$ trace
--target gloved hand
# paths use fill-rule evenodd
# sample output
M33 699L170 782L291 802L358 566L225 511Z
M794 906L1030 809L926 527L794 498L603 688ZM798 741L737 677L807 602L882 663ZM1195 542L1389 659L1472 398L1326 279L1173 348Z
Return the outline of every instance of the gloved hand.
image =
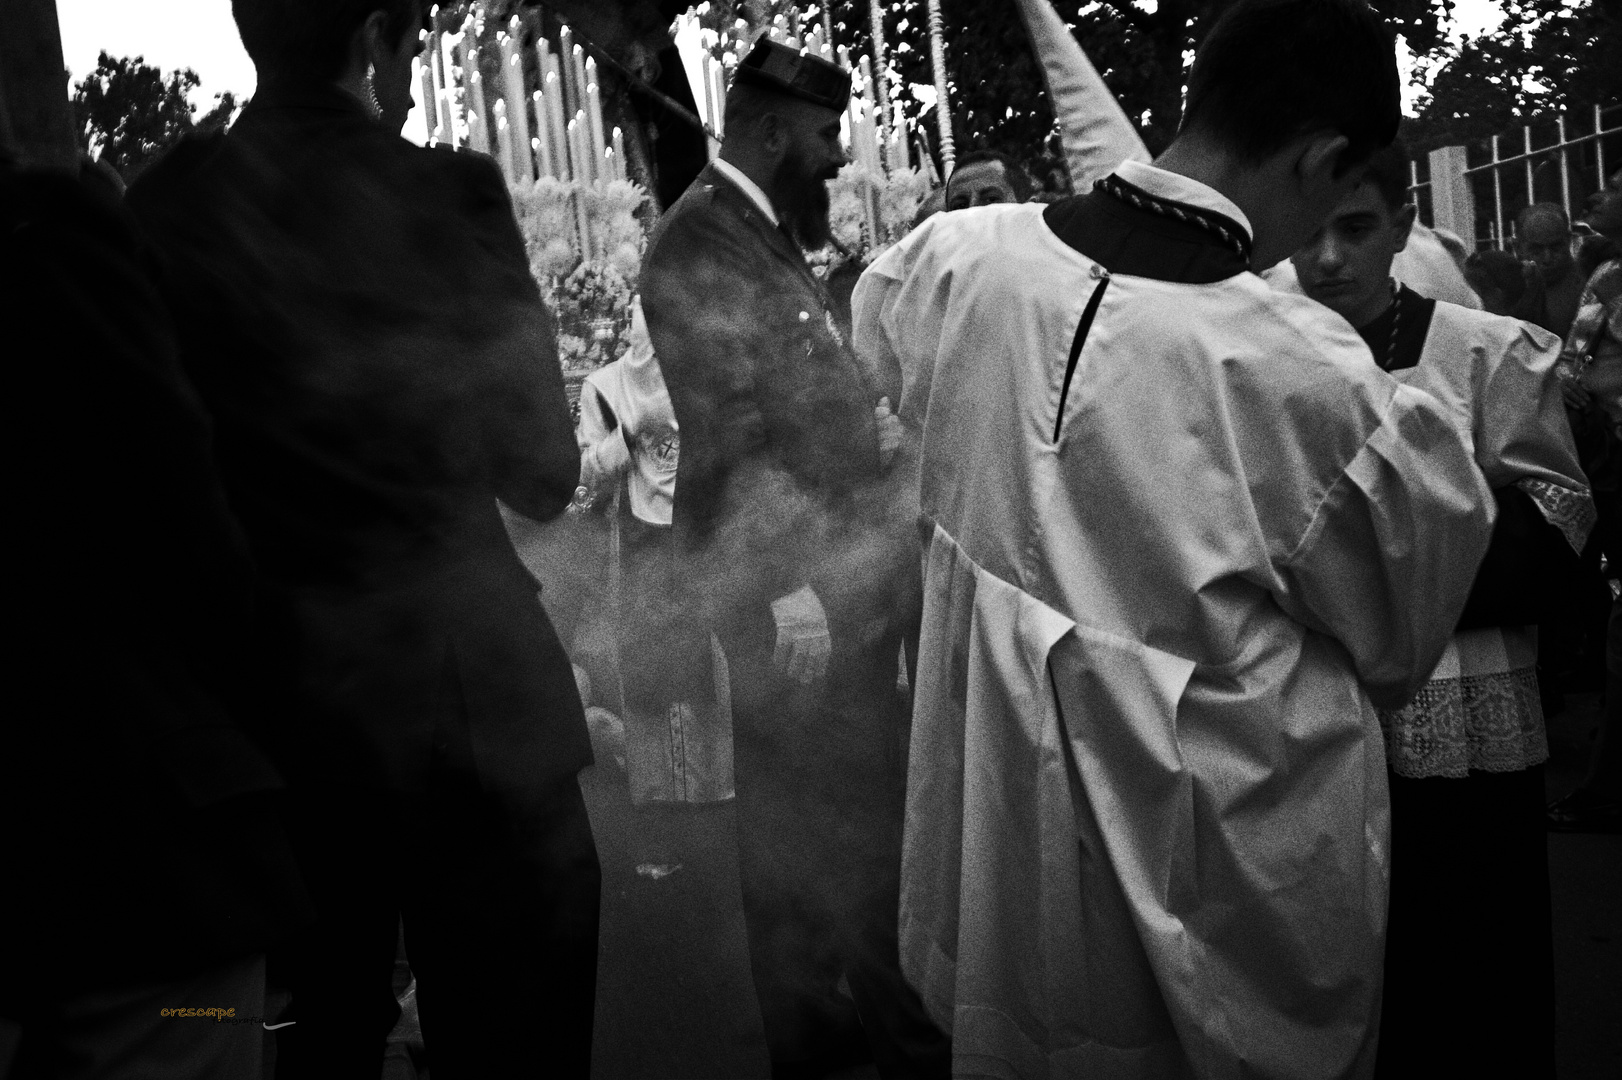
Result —
M771 605L777 628L777 634L773 665L803 686L825 676L831 651L831 637L825 612L815 593L808 584L793 593L773 601Z

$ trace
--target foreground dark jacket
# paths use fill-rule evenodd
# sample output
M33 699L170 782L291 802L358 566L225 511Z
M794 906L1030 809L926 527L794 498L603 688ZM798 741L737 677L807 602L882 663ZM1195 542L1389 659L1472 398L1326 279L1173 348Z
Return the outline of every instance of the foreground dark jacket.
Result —
M713 623L770 632L768 603L810 583L834 622L857 620L883 608L866 602L889 569L877 570L865 544L872 515L885 509L874 483L881 477L874 412L878 397L852 353L832 328L826 295L796 246L735 185L708 167L659 223L645 257L641 285L646 322L676 411L682 442L673 520L694 595L705 602Z
M0 873L0 1015L24 1019L49 1011L59 994L105 985L179 978L261 951L307 918L307 900L273 804L282 781L250 736L257 702L249 679L253 570L209 457L209 422L177 363L173 332L138 232L112 193L64 174L19 172L0 165L0 310L10 337L8 539L16 570L9 596L13 699L0 728L0 815L6 834Z
M268 735L289 778L410 790L421 786L434 756L475 769L486 786L513 791L568 777L589 761L589 745L570 667L500 520L496 499L537 520L561 513L576 486L578 464L556 354L554 325L534 286L500 173L487 158L416 147L372 124L353 101L333 87L263 88L228 134L187 141L133 186L128 199L168 261L166 293L176 312L183 361L215 418L217 455L230 497L270 592L266 649L277 669L270 692L286 695L288 714Z

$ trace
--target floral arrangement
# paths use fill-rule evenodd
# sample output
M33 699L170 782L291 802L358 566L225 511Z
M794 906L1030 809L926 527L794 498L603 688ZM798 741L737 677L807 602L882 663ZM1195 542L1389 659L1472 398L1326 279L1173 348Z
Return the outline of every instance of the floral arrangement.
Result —
M542 177L529 184L512 185L511 192L515 214L529 257L531 272L545 290L552 281L569 273L580 261L576 240L577 226L573 198L579 184L550 177Z
M511 187L515 213L528 254L531 272L551 301L559 322L559 352L566 372L582 374L622 356L628 346L624 339L645 239L643 227L636 214L648 197L643 187L625 179L587 184L546 177ZM585 218L586 244L581 245L581 210Z
M927 177L918 170L899 170L887 176L867 169L854 162L843 167L837 178L830 183L830 222L837 245L864 264L870 263L910 229L913 216L929 190ZM824 272L842 260L832 249L810 255L814 268ZM876 212L877 220L873 223L870 216Z
M591 370L620 357L629 348L625 332L628 327L633 293L623 274L611 263L582 262L558 284L554 293L554 307L560 323L559 342L560 357L566 370Z
M616 269L625 281L634 283L639 273L645 237L642 223L635 214L647 200L647 192L639 185L629 180L612 180L605 184L593 185L585 189L584 194L593 249L601 260Z

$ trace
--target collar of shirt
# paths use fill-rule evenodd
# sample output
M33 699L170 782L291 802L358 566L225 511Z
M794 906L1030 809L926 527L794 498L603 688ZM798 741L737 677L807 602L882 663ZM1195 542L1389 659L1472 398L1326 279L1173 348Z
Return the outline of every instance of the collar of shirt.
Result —
M1211 187L1188 177L1138 161L1126 160L1114 172L1121 179L1159 198L1181 203L1223 215L1241 226L1249 238L1255 234L1248 219L1236 204Z
M779 227L779 218L765 192L737 167L720 158L716 158L712 163L716 171L731 182L753 201L774 227Z

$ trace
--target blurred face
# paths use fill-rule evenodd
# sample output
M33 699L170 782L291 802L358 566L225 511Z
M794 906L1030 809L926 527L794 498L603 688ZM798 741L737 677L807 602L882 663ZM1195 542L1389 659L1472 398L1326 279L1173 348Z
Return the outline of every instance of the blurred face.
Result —
M1361 327L1379 317L1390 303L1390 266L1395 255L1405 247L1414 216L1412 205L1393 211L1373 183L1359 183L1330 214L1326 222L1291 258L1304 292L1343 316L1355 327Z
M1571 246L1571 231L1562 221L1550 215L1539 214L1527 221L1521 231L1518 247L1522 257L1537 264L1548 282L1560 281L1572 269L1574 262Z
M954 170L947 185L945 208L950 211L997 203L1013 203L1018 201L1003 163L995 161L974 162Z

